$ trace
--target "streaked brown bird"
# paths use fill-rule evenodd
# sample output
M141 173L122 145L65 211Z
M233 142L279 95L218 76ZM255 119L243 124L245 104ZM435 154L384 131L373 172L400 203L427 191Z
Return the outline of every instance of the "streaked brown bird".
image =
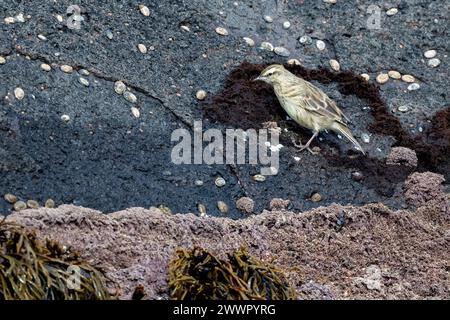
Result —
M310 83L286 70L282 65L275 64L267 67L261 73L255 80L261 80L273 86L276 95L281 105L290 117L301 126L312 130L313 134L309 141L304 145L297 145L302 150L306 149L312 153L315 154L309 147L311 143L318 135L320 131L327 130L331 130L344 136L353 143L355 147L365 154L361 146L352 134L347 124L348 119L338 107L335 102L326 95L322 90Z

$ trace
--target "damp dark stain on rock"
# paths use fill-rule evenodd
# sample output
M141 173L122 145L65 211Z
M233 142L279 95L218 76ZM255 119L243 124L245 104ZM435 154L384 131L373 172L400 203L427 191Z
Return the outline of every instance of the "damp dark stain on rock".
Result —
M266 65L260 65L247 63L243 63L242 65L233 70L224 85L222 92L215 96L208 98L203 104L203 109L205 114L205 118L214 123L222 124L246 130L252 128L258 129L263 127L261 123L278 120L286 118L285 113L280 106L276 97L270 87L261 82L253 82L252 80L256 78Z
M370 108L373 119L367 129L370 133L388 136L395 138L394 146L403 146L416 151L419 161L417 170L438 172L444 174L448 181L450 177L450 107L435 114L431 121L431 126L419 135L412 135L403 128L400 122L388 109L380 94L378 85L367 82L359 75L349 71L335 72L326 69L310 70L298 65L284 65L288 70L308 81L317 81L325 85L335 82L340 93L344 95L353 95L365 101ZM310 132L297 125L292 121L285 121L286 114L280 105L271 87L263 83L251 81L269 64L253 64L245 62L231 72L221 92L203 102L204 118L212 124L245 129L253 128L257 129L262 128L264 122L275 121L292 131L303 141L310 136ZM328 150L335 143L327 141L323 146L326 151L322 153L331 167L343 167L351 171L358 170L365 178L359 182L373 189L383 197L389 197L393 195L397 184L404 181L413 169L408 167L386 165L384 160L368 157L362 158L355 150L349 150L345 153L336 153ZM282 144L292 146L290 139L283 138L283 133L280 138Z

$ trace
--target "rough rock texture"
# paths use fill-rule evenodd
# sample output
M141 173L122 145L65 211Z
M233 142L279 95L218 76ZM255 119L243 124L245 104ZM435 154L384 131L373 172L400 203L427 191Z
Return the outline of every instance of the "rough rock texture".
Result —
M275 210L283 210L287 209L290 204L290 200L286 200L279 198L275 198L271 200L270 205L270 210L274 211Z
M437 197L441 196L443 192L442 184L445 180L442 175L430 172L420 173L415 173L411 174L405 182L405 196L408 203L413 205L418 206L422 205L428 201Z
M50 197L58 204L66 203L112 212L131 207L169 206L174 212L196 212L198 203L204 203L210 215L222 216L215 208L218 200L231 204L228 217L244 217L232 204L243 195L254 198L258 213L274 198L290 199L294 211L305 211L320 205L309 200L311 192L319 192L325 197L321 204L337 203L359 205L376 202L399 208L403 205L394 192L405 180L398 167L384 168L385 158L392 145L411 146L404 138L407 133L439 148L439 153L415 147L420 163L432 164L426 170L443 173L450 172L449 98L448 83L449 75L448 42L450 31L447 24L450 2L417 0L381 2L366 0L337 2L252 0L242 1L201 0L145 1L17 1L0 1L0 54L6 61L0 68L0 196L10 192L23 200L33 199L42 203ZM194 94L201 88L208 93L204 103L225 98L225 115L248 120L249 127L258 128L258 120L275 121L282 130L281 138L287 140L280 152L280 174L270 177L263 183L255 183L252 178L260 170L251 166L197 165L176 166L170 160L172 130L180 128L192 129L193 120L204 120L203 107ZM243 68L244 61L254 64L283 63L292 58L300 60L311 80L333 98L351 120L351 128L358 140L364 132L370 135L370 144L364 144L368 159L348 161L347 153L352 145L333 134L322 133L312 145L322 148L321 155L299 154L290 142L291 136L306 142L311 133L286 120L286 114L279 106L272 91L260 84L247 85L246 78L257 74L258 68ZM376 76L392 69L415 76L422 88L408 92L406 82L392 80L379 87L374 80ZM113 91L115 80L122 80L136 96L141 117L136 119L130 111L132 104ZM79 30L71 29L54 17L59 14L66 20L71 19L66 9L75 4L79 5L83 19ZM259 48L263 40L291 51L291 57L282 57ZM436 68L429 68L423 52L435 48L442 65ZM345 83L364 72L370 74L371 80L356 90ZM375 16L369 10L372 5L379 6L381 15L379 28L371 28L370 22ZM80 69L89 69L89 88L79 83ZM15 16L22 12L26 22L6 24L3 18ZM224 188L216 188L213 181L218 174L228 181ZM339 60L342 72L336 72L329 69L329 59ZM360 170L366 178L359 182L351 180L351 171ZM7 213L13 206L0 198L0 212ZM144 3L150 8L150 17L145 17L139 11L139 5ZM22 100L14 99L14 91L19 86L26 93ZM360 98L365 91L379 94L378 100ZM398 7L399 13L389 18L384 12L392 6ZM75 71L70 75L58 69L64 64L71 65ZM227 37L218 35L214 30L220 26L230 31ZM315 45L319 39L326 43L326 49L320 52ZM302 44L297 40L304 35L311 37L311 43ZM150 50L144 55L136 48L140 42ZM227 126L222 120L209 125L221 129ZM252 37L255 47L248 46L242 37ZM52 71L46 72L39 66L43 63L51 65ZM274 23L264 22L263 15L273 16ZM281 26L285 19L292 24L287 30ZM408 106L408 112L396 112L400 106ZM69 115L70 122L61 121L61 115ZM383 128L373 128L375 121L384 124ZM203 186L196 185L195 180L203 180ZM301 157L300 164L293 157Z
M449 297L448 231L448 195L441 193L438 175L413 175L406 184L406 198L402 191L405 179L413 170L438 172L450 178L450 129L448 40L450 35L446 22L450 8L448 1L395 1L377 4L381 12L380 26L373 29L369 23L374 16L367 11L374 1L337 1L336 5L317 1L264 1L174 0L169 7L165 2L147 1L151 14L145 18L138 10L141 1L83 1L79 4L84 19L79 30L69 29L65 22L57 22L56 13L68 20L67 10L73 0L51 1L2 1L0 8L0 54L7 60L0 68L0 196L10 192L22 201L54 199L56 203L76 205L14 213L11 218L39 228L43 236L48 235L73 244L86 256L106 267L110 276L122 285L126 299L136 283L144 283L151 297L164 297L166 265L176 247L202 244L220 252L247 242L252 252L263 258L272 256L289 273L300 294L308 298L396 298ZM290 66L290 70L321 87L349 115L352 131L358 139L368 133L371 141L363 145L368 156L355 155L350 144L331 133L322 133L313 144L323 149L317 157L292 148L291 138L304 141L312 135L287 119L270 87L250 81L269 63L285 63L288 58L258 48L263 40L286 48L303 66ZM280 172L261 183L251 179L260 169L250 165L175 165L170 159L172 130L183 128L193 133L193 120L203 120L205 128L258 128L264 122L276 122L281 131ZM230 204L228 218L248 217L243 221L161 214L159 210L130 209L105 216L84 206L111 213L130 207L165 206L176 212L196 212L198 202L206 205L208 215L224 216L216 208L218 200ZM233 205L244 195L255 201L254 212L261 212L273 198L290 199L292 212L273 212L249 217ZM386 156L394 145L416 150L418 161L417 168L386 165ZM393 69L416 77L421 89L409 92L406 82L392 80L380 86L373 81L377 75ZM114 81L122 80L136 96L140 117L136 119L130 111L132 104L114 92ZM438 68L429 68L423 53L433 47L442 63ZM5 24L3 18L23 13L26 18L24 23ZM0 214L11 214L12 204L0 198ZM89 70L89 88L79 83L81 69ZM339 60L342 71L337 73L328 68L329 59ZM405 208L405 197L418 211L397 211L386 208ZM200 87L209 94L203 102L197 101L195 94ZM218 174L226 179L226 185L218 189L213 183ZM20 86L26 94L22 100L14 99L14 90ZM391 18L383 13L394 5L400 12ZM137 44L143 42L150 50L145 56L138 51ZM75 68L70 75L59 70L63 63ZM312 193L320 193L324 199L319 203L309 200ZM225 38L214 31L220 25L230 33ZM320 39L326 43L326 50L318 51L315 42ZM257 45L249 47L241 37L252 37ZM296 40L307 34L312 42L305 45ZM357 75L367 72L372 80L366 83ZM42 62L53 66L49 73L40 68ZM291 29L282 29L283 20L291 21ZM274 23L265 23L263 15L272 15ZM61 121L61 115L69 115L70 122ZM408 112L397 112L400 106L407 106ZM362 178L351 178L356 170Z
M91 262L104 268L108 277L120 286L121 298L128 299L136 285L143 284L151 298L167 298L166 276L168 263L178 246L188 248L199 245L222 255L245 244L251 253L264 260L272 261L286 273L290 282L296 287L300 298L309 299L353 299L362 298L417 299L422 298L449 299L450 241L450 195L441 193L438 197L429 198L422 194L422 205L415 211L394 211L381 204L372 204L361 207L334 205L319 208L301 214L285 211L268 211L238 221L214 217L200 218L192 214L167 215L156 209L133 208L105 215L98 211L67 205L54 209L27 210L11 215L7 218L37 229L40 236L54 238L81 251L82 255ZM411 176L407 185L426 177L431 181L439 181L439 177L427 173ZM418 198L423 191L427 195L430 190L418 188L416 194Z
M251 198L247 197L242 197L236 201L236 208L241 211L248 214L252 213L254 209L254 202Z
M417 155L416 155L415 151L405 147L394 147L391 151L386 160L386 164L391 165L402 165L410 167L417 167L418 161Z

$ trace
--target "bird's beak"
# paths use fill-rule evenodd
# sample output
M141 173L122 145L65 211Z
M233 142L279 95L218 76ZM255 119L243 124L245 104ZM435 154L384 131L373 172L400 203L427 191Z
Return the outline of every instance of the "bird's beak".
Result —
M260 81L264 79L262 76L259 76L254 79L251 81Z

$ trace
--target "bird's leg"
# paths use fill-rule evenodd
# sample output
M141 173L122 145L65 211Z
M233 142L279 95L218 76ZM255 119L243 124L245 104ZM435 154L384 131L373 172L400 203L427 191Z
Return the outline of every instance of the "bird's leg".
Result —
M309 147L311 143L317 136L319 132L315 130L312 136L309 140L305 145L302 145L300 141L300 143L296 143L294 139L292 139L293 145L300 149L299 151L302 151L306 149L312 154L314 155L318 154L315 152Z
M305 146L304 147L309 149L309 146L314 139L316 138L319 133L318 131L314 131L313 135L312 136Z

